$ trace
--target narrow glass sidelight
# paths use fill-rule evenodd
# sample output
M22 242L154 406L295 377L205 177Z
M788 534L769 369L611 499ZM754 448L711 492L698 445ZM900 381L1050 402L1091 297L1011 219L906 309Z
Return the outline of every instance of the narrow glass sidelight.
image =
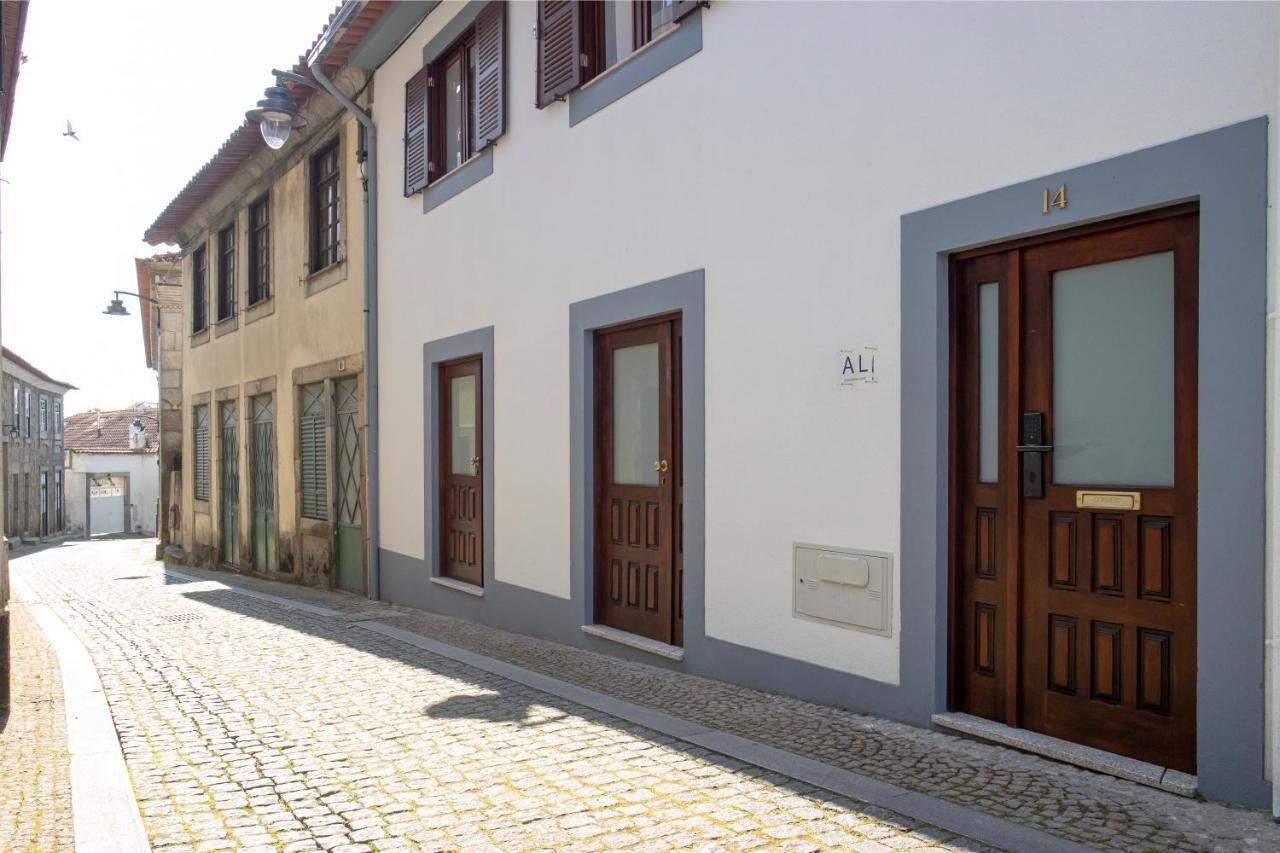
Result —
M660 463L659 450L659 343L650 343L613 350L613 481L619 484L657 486L659 481L659 472L655 466Z
M450 466L452 474L471 476L477 473L478 450L475 417L476 411L475 376L454 377L450 382L451 420L451 433Z
M1174 252L1161 253L1060 271L1053 274L1053 482L1063 484L1171 487L1174 483Z
M989 483L998 482L999 392L999 286L997 282L978 284L978 330L979 344L978 361L979 383L978 429L979 441L979 482Z

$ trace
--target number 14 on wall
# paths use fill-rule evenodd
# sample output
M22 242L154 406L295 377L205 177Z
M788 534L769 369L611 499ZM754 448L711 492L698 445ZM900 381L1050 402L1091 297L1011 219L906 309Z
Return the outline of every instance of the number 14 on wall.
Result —
M1066 186L1064 182L1051 196L1051 189L1045 188L1042 192L1042 214L1050 214L1050 207L1056 207L1060 209L1065 209L1068 207Z

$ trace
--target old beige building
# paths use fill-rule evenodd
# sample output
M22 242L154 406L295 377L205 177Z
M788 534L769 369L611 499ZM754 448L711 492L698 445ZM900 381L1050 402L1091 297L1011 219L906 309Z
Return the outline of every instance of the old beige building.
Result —
M165 253L146 258L135 258L135 266L140 300L140 320L147 367L157 372L159 395L159 468L158 555L167 546L175 543L174 536L181 528L181 447L183 432L182 362L184 343L181 254Z
M7 485L6 533L12 543L35 542L60 535L64 528L63 422L65 394L76 386L51 377L4 346L0 365L3 375L3 418L0 422L4 448L2 476Z
M363 593L367 588L363 542L364 512L361 442L363 265L361 142L357 126L332 97L297 86L293 92L307 123L278 151L265 146L255 123L240 126L161 214L144 236L149 243L180 245L182 293L180 458L169 463L181 472L174 479L179 520L169 536L187 561ZM367 105L365 73L336 69L333 76L343 90Z

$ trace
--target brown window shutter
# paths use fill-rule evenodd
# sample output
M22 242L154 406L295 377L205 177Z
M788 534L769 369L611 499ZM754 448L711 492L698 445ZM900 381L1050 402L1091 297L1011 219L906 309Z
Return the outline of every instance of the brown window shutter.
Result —
M476 149L481 150L504 133L505 95L505 32L506 4L503 0L492 0L477 17L475 24L476 65L475 129Z
M580 4L574 0L538 0L538 75L537 107L542 108L581 85L582 69L581 61Z
M430 69L427 65L413 75L405 84L404 190L407 197L425 188L428 181L428 147L427 124L428 116L427 101L429 89L428 82Z
M701 0L674 0L672 7L672 21L678 21L702 5Z

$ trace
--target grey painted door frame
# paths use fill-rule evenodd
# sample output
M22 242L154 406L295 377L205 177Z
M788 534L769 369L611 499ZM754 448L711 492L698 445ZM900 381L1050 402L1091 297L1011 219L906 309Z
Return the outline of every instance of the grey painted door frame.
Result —
M945 710L948 669L948 256L954 252L1195 200L1200 204L1199 447L1197 686L1197 761L1200 790L1208 797L1262 806L1271 794L1264 778L1265 519L1265 404L1267 269L1267 120L1259 118L905 215L901 219L901 330L902 334L901 447L919 449L901 457L902 689L914 702L937 711ZM1042 191L1068 187L1069 208L1042 213Z

